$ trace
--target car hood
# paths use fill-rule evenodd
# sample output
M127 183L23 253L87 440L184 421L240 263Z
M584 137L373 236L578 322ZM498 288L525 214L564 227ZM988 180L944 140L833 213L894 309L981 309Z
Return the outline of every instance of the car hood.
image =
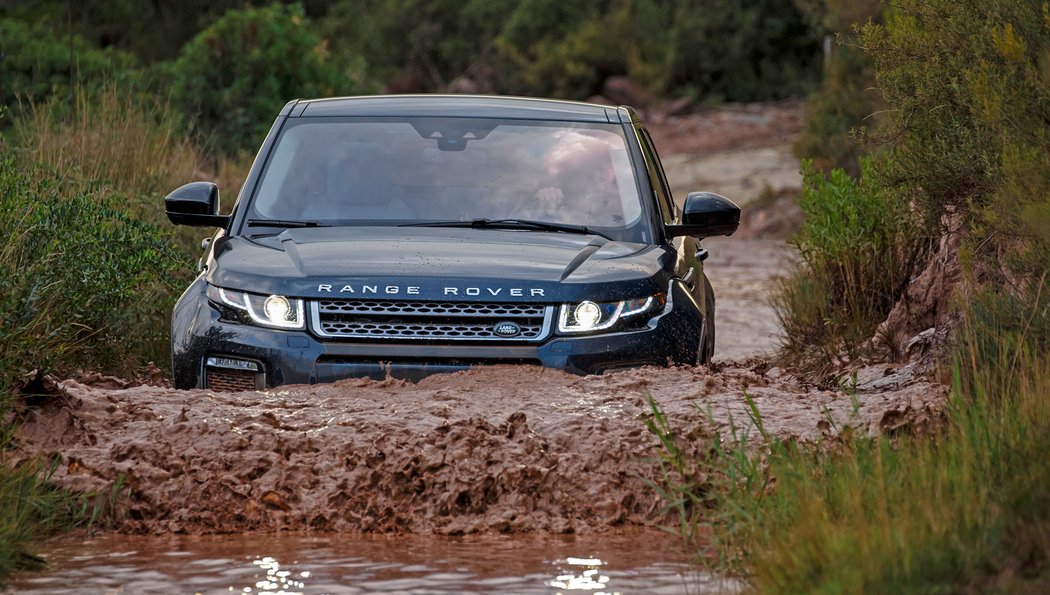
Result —
M614 241L591 235L513 230L438 228L357 227L292 229L266 237L223 237L216 241L208 265L207 280L217 286L248 291L304 297L331 296L349 298L478 300L481 295L489 301L536 301L543 298L569 299L618 299L627 295L638 296L666 290L674 260L670 247Z

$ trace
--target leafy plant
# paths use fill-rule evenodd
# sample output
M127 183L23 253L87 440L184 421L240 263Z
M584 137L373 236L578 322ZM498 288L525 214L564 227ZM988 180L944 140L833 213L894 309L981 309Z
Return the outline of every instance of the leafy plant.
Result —
M868 339L902 294L923 248L921 229L910 222L913 216L908 207L894 195L883 192L874 182L869 168L858 181L841 170L833 170L827 178L808 161L803 164L804 184L800 204L807 217L793 241L801 259L798 268L778 286L772 302L782 325L784 354L791 364L820 369L838 361L855 357L861 344Z

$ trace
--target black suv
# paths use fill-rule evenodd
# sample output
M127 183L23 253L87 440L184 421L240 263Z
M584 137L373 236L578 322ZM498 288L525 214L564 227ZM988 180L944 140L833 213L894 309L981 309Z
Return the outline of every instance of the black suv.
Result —
M260 150L230 215L219 215L218 187L205 181L183 185L164 199L172 223L220 228L207 244L198 276L175 306L172 323L173 373L177 388L257 389L290 383L317 383L358 376L409 378L492 363L538 364L581 374L595 374L631 366L708 363L714 350L714 296L703 269L702 237L732 234L739 222L739 208L729 200L711 193L689 193L680 212L673 199L649 134L633 109L562 101L480 96L374 96L289 102L281 111Z

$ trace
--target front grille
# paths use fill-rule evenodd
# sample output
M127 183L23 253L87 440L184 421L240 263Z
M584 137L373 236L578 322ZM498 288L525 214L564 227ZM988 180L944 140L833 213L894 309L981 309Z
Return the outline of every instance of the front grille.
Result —
M311 303L313 330L323 337L361 339L453 341L536 341L544 339L549 332L554 306L505 303L464 303L448 302L357 300L335 300L325 299ZM501 323L512 323L521 331L511 336L497 334L495 329Z

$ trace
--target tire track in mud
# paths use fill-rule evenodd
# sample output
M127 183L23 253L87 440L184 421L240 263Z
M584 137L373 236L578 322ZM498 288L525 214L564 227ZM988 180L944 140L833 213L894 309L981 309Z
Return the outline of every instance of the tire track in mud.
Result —
M625 524L644 525L662 522L658 513L664 505L647 481L658 481L657 440L644 429L650 395L659 403L689 454L702 457L714 431L727 435L730 424L748 426L744 386L763 413L767 431L810 441L848 426L864 431L896 430L935 419L943 398L940 387L903 376L904 386L892 386L893 375L878 370L867 375L883 382L877 390L862 387L854 399L835 392L806 389L795 379L757 359L748 365L730 364L708 368L641 369L598 377L579 377L539 367L495 366L428 378L418 384L395 381L348 380L329 385L292 386L264 392L217 393L142 386L115 390L66 380L44 404L22 408L14 458L57 457L56 484L107 495L118 482L123 485L113 530L132 533L210 533L287 529L454 534L485 532L587 532Z

